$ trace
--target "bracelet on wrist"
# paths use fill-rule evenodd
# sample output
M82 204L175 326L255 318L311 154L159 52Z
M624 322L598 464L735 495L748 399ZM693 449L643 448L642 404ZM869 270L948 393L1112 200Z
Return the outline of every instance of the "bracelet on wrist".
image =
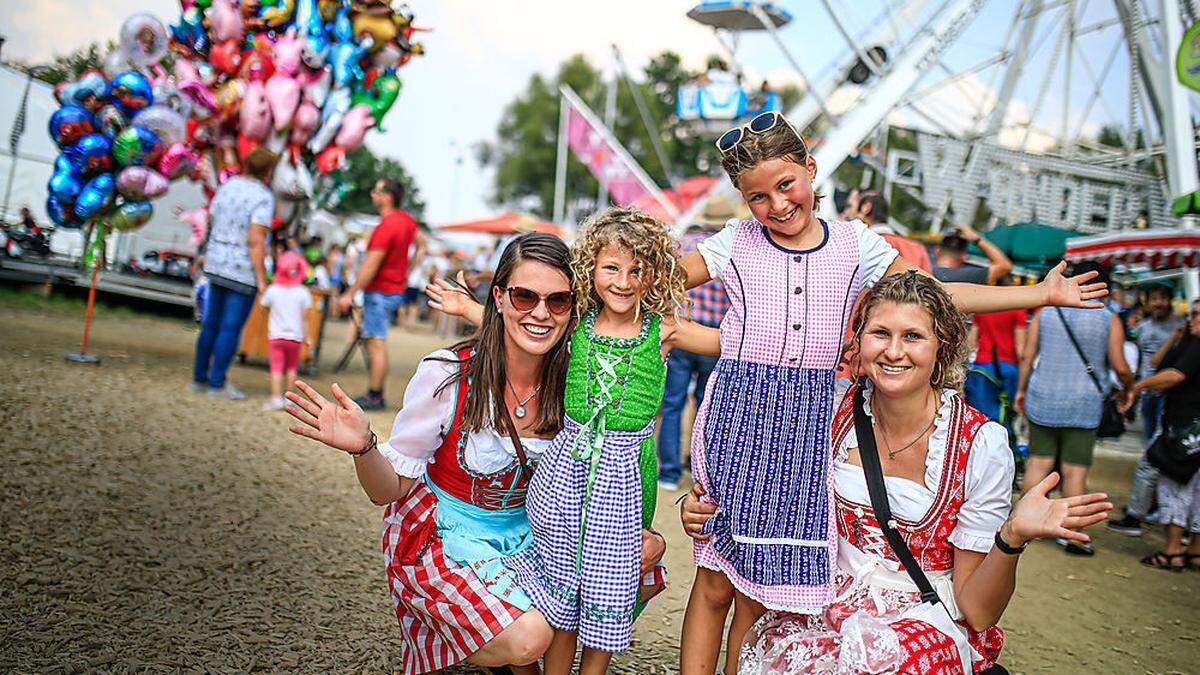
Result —
M354 457L360 457L369 453L377 448L377 436L372 430L370 433L370 438L363 448L357 452L351 451L347 451L348 454Z
M1023 543L1019 546L1014 547L1008 544L1002 537L1002 530L997 530L994 540L995 547L1005 554L1010 555L1020 555L1026 548L1028 542Z

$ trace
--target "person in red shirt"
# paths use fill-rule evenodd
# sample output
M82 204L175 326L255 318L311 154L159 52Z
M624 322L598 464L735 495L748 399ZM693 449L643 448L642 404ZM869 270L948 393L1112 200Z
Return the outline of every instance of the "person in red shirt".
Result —
M1024 346L1027 327L1027 313L1024 309L975 314L972 321L977 344L976 357L965 382L964 393L969 404L992 419L1008 426L1011 416L1010 407L1016 393L1018 382L1020 355ZM1001 390L1005 395L1005 402L1001 402ZM1006 277L1002 285L1008 285Z
M379 410L386 407L383 392L388 367L386 343L386 335L390 318L402 304L405 298L411 251L414 259L424 254L425 240L415 220L399 207L404 197L404 186L395 178L387 177L378 180L371 192L372 201L382 217L369 238L366 255L353 283L338 299L338 306L343 313L348 310L357 291L364 290L361 336L366 339L370 361L369 387L366 394L354 400L365 410Z

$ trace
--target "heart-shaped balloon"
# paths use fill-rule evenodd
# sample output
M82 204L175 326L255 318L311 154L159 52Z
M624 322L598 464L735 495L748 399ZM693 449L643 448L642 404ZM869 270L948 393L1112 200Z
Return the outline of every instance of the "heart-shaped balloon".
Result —
M94 132L91 115L82 106L68 105L57 110L51 115L48 125L50 135L57 145L61 148L72 145L83 137Z
M317 168L320 173L328 173L338 168L344 163L345 157L345 150L335 145L330 145L320 152L316 157Z
M169 146L164 152L159 164L159 173L171 180L191 174L199 160L199 154L183 143L176 143Z
M58 200L52 195L47 198L46 207L46 212L54 223L58 226L67 229L77 229L80 225L81 221L76 217L70 204L65 204Z
M133 166L123 169L117 176L117 190L123 196L133 200L145 200L159 196L167 191L169 184L167 178L158 172L143 166Z
M95 116L97 130L109 138L114 138L129 125L129 116L117 105L109 104L100 109Z
M109 225L117 231L127 231L137 229L147 222L153 214L153 205L148 201L127 201L118 205L112 212L108 218Z
M131 114L153 104L153 90L148 78L136 71L125 71L112 79L110 93L110 100L127 112Z
M113 165L111 156L112 144L108 137L97 133L92 133L79 140L75 145L65 149L64 153L70 161L73 171L80 176L89 177L101 172L111 171Z
M73 208L75 216L82 220L87 220L103 212L113 201L115 190L115 181L111 173L104 173L94 177L85 185L75 202Z
M145 127L137 125L133 125L120 133L113 142L112 151L113 156L121 166L152 166L157 163L165 148L162 142L153 131Z
M67 171L55 171L48 182L47 187L48 194L56 199L58 203L65 205L73 204L83 188L84 183L69 167Z
M236 40L228 40L214 45L209 52L209 61L216 70L227 75L237 74L242 65L243 56L240 41Z

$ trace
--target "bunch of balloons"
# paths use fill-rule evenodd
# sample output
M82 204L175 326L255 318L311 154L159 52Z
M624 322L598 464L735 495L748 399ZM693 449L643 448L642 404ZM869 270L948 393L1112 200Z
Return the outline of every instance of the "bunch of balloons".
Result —
M55 94L62 106L50 119L49 132L62 151L49 183L47 211L59 226L77 227L91 219L116 229L133 229L146 222L154 211L150 200L164 193L173 179L185 177L200 181L209 197L229 177L240 172L240 164L252 148L264 145L281 156L271 185L281 205L276 214L286 218L296 202L313 196L312 172L327 173L341 167L348 152L361 145L369 128L378 128L401 91L396 71L424 49L410 38L418 30L407 7L394 8L385 0L181 0L181 17L168 29L149 13L132 14L123 24L118 48L107 57L102 70L92 70L58 87Z

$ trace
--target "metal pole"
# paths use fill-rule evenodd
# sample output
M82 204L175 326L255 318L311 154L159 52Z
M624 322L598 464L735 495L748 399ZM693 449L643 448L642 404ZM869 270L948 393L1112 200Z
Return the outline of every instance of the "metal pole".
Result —
M833 114L829 111L825 100L817 89L807 77L797 61L787 48L779 36L776 28L767 15L757 3L752 3L750 7L751 11L768 32L793 69L800 78L805 90L805 96L811 96L823 114L829 119L833 119ZM797 128L801 130L808 123L802 122Z
M557 143L555 184L553 212L553 219L556 224L565 224L565 200L567 157L567 103L565 97L560 94L560 116Z
M636 106L653 148L668 181L672 185L678 182L677 178L666 155L659 136L660 132L656 120L653 120L637 85L631 78L617 46L613 44L612 48L615 61L633 97Z
M1066 37L1064 72L1064 85L1061 126L1059 136L1060 142L1066 144L1065 152L1068 157L1074 155L1074 148L1070 145L1069 126L1069 119L1071 95L1071 75L1075 41L1075 1L1071 0L1066 9L1066 25L1064 29Z
M616 110L617 77L615 72L612 72L610 78L606 95L604 125L611 131L614 126ZM608 193L603 177L598 180L599 185L597 197L596 208L599 209L604 208L608 200Z
M1160 62L1162 81L1167 85L1154 93L1160 96L1166 151L1167 178L1173 196L1195 191L1200 185L1200 179L1197 174L1197 161L1194 149L1195 134L1188 104L1188 93L1175 79L1175 59L1171 57L1182 41L1183 29L1180 18L1180 9L1177 0L1160 0L1160 22L1165 53ZM1200 295L1200 271L1194 268L1186 271L1184 277L1185 292L1190 303ZM1196 227L1195 216L1185 216L1182 220L1182 228L1191 229ZM1141 30L1146 30L1143 23Z

